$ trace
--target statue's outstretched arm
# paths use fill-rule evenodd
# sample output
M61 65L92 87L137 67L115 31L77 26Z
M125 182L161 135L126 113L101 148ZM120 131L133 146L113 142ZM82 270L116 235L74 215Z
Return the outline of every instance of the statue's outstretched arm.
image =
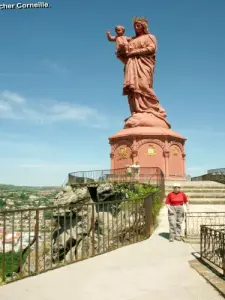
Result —
M110 36L112 35L108 36L107 35L108 41L116 41L116 37L114 36Z
M116 41L116 36L111 36L109 29L108 31L107 29L106 33L108 41Z

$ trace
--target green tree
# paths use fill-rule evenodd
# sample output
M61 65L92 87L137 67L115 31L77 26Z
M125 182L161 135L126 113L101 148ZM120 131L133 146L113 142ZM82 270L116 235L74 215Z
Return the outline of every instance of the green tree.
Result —
M24 201L28 200L29 196L23 191L20 195L20 197L19 195L20 200Z
M4 208L6 204L5 201L5 200L0 199L0 209Z

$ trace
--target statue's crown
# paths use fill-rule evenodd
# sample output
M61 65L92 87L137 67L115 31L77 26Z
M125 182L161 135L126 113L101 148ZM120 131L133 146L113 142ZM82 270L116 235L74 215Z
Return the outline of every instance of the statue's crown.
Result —
M144 17L134 17L133 19L133 23L138 22L146 22L144 23L148 24L148 19Z

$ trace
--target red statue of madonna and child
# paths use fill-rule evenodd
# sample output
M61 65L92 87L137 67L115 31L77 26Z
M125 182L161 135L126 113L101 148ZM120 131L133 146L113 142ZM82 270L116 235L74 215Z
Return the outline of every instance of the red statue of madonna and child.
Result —
M109 41L116 42L116 53L117 57L124 65L124 74L123 95L128 96L128 101L130 109L131 115L128 119L125 120L125 128L136 127L140 126L155 127L155 126L169 129L172 126L167 122L165 109L161 106L157 97L153 89L153 78L156 60L157 42L155 36L150 33L148 29L148 22L146 18L138 17L133 18L133 24L136 36L132 37L128 37L124 35L125 29L123 26L119 25L115 27L116 36L111 36L110 32L107 30L106 34Z

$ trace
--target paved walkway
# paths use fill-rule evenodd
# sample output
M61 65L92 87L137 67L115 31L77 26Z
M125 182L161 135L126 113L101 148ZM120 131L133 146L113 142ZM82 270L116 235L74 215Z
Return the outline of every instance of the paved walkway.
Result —
M51 300L74 299L85 300L89 299L94 300L174 300L212 300L223 299L198 273L189 267L188 261L193 259L192 253L193 249L190 245L180 242L169 243L167 239L163 237L168 230L167 221L167 214L164 208L161 213L161 221L160 225L151 238L146 241L133 245L122 248L112 252L40 275L23 280L4 286L0 290L0 300Z

